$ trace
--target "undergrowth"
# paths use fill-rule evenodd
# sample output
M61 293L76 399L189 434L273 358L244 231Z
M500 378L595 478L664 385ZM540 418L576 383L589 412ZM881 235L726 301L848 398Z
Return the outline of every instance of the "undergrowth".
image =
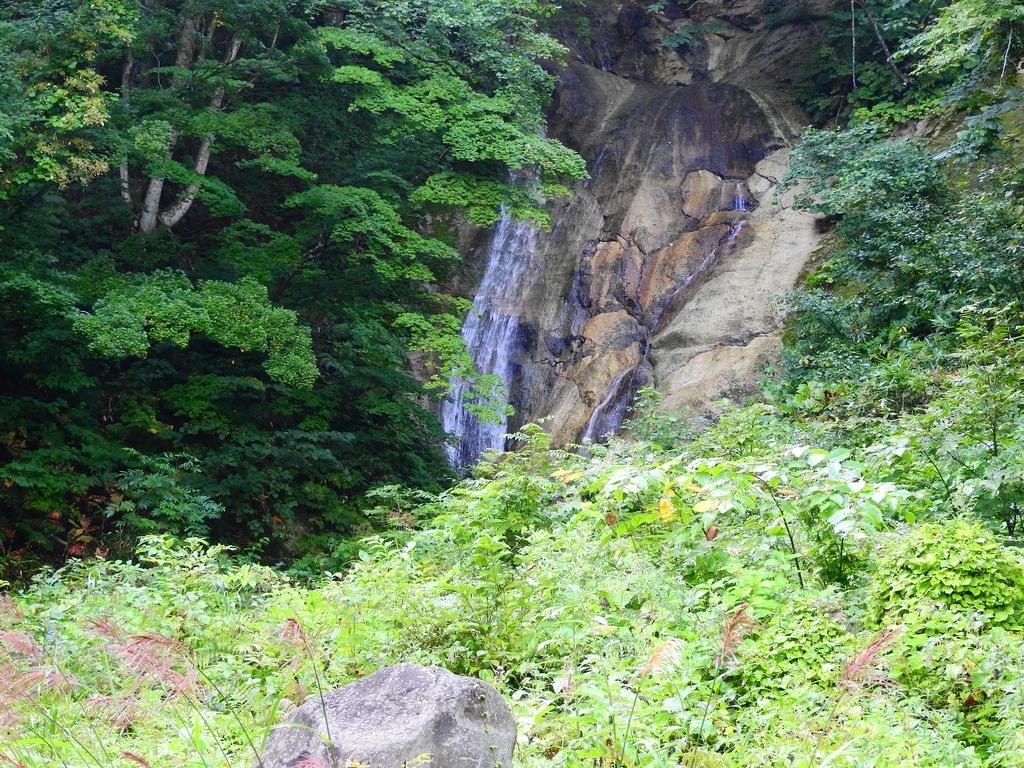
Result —
M590 458L550 449L539 426L525 429L522 450L479 465L476 476L435 497L421 498L384 533L364 540L354 567L310 586L272 569L235 560L225 547L155 536L144 539L135 561L83 561L37 576L29 589L5 597L2 606L2 759L16 766L252 766L270 728L302 701L396 661L436 664L492 682L512 705L519 724L518 759L522 765L1015 766L1021 761L1023 557L976 509L947 507L917 467L896 472L883 447L858 455L834 446L815 447L773 406L760 404L732 411L691 442L661 451L641 441L592 447ZM926 457L908 448L903 461L927 465Z

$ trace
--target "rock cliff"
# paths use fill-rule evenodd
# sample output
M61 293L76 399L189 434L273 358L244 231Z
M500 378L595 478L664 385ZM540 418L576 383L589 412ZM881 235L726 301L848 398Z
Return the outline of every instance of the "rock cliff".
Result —
M813 8L786 22L763 14L764 0L699 1L690 5L668 3L655 15L634 3L590 3L590 38L570 41L574 56L562 73L550 119L550 134L583 154L591 177L577 185L570 198L552 202L553 228L528 239L529 253L515 253L517 300L502 310L506 329L512 315L516 331L506 335L503 374L515 412L508 429L547 415L555 443L595 439L619 427L636 389L650 382L663 393L665 408L700 411L719 398L739 400L752 393L778 348L778 301L792 288L818 240L814 218L775 198L776 186L787 170L788 150L806 122L792 94L792 78L814 45ZM495 263L495 240L483 238L470 261ZM681 33L699 35L699 43L667 47L663 41ZM481 445L466 445L461 460L470 460Z

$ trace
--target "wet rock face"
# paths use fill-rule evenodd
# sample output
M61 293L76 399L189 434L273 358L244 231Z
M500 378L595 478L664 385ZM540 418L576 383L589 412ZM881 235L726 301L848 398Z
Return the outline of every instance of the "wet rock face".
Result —
M652 382L664 394L666 408L702 410L723 396L738 401L755 391L764 367L777 352L777 301L792 289L817 240L813 218L774 198L777 184L787 170L788 150L806 122L791 93L790 78L813 47L814 29L806 21L774 27L762 17L762 0L698 0L697 4L669 3L665 13L651 17L639 3L597 1L590 5L592 37L584 43L569 41L575 55L562 74L550 118L550 134L583 154L592 177L576 185L571 198L552 203L553 229L538 234L516 313L529 341L517 353L517 372L509 393L516 412L509 429L547 415L555 443L573 442L617 428L636 389ZM687 50L665 48L660 40L694 23L707 30L703 44Z
M402 664L380 670L348 686L326 693L323 698L311 697L271 733L260 761L263 768L293 768L310 765L367 765L373 768L404 768L412 765L437 768L511 768L516 729L512 713L494 688L480 680L455 675L441 668Z

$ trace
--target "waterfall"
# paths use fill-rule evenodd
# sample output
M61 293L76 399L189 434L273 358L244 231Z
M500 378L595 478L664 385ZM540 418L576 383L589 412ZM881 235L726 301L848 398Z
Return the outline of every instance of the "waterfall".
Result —
M751 210L750 206L742 189L737 188L733 202L733 210L746 212Z
M501 218L490 241L486 255L486 270L470 311L463 324L462 333L475 368L480 373L500 376L506 390L510 387L515 367L514 354L518 345L519 328L518 303L529 287L529 270L536 247L536 229L528 222L516 221L503 207ZM474 404L468 383L460 379L453 382L453 393L443 402L441 415L444 431L458 438L459 444L447 448L450 461L456 466L464 466L476 462L487 449L503 449L507 430L507 417L502 416L497 423L484 423L468 408Z
M617 432L622 425L637 389L642 385L645 377L640 364L621 372L613 381L601 402L594 409L583 432L582 439L594 442L600 441L607 434ZM656 328L662 312L680 292L684 291L697 277L705 274L715 265L722 250L731 245L743 229L745 222L741 220L732 226L724 239L711 249L699 265L676 286L666 299L653 308L649 322L652 328ZM742 192L738 191L734 203L736 210L750 210Z
M603 399L594 410L584 430L583 439L598 442L607 434L617 432L622 425L638 384L641 380L639 374L639 365L622 371L612 383Z
M606 40L600 39L595 44L595 49L598 54L600 67L602 71L607 72L611 70L611 52Z

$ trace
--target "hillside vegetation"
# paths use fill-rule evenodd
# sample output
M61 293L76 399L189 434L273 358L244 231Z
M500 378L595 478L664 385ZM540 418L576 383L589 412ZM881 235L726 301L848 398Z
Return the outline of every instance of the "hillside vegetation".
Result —
M490 680L509 698L520 723L518 758L523 765L1019 766L1024 751L1024 556L972 514L968 484L952 481L950 498L927 457L898 436L855 452L834 446L822 430L799 428L769 405L734 411L683 449L660 451L643 442L617 442L587 459L548 450L540 428L529 429L524 450L479 468L479 475L426 502L397 493L379 498L393 531L361 542L357 564L311 588L263 566L233 563L221 548L154 537L143 542L137 562L81 562L37 579L29 590L4 604L4 712L9 730L2 750L16 765L130 765L136 754L152 765L249 765L268 730L295 703L393 662L431 663Z
M545 9L533 1L423 4L409 0L53 0L13 0L0 6L0 327L5 342L0 352L0 463L0 563L7 578L19 578L43 562L114 549L152 530L210 536L292 559L348 538L366 524L353 497L384 481L438 489L450 474L443 454L444 435L430 408L455 373L470 380L484 410L494 407L494 377L476 376L458 332L468 305L437 288L459 262L451 229L456 214L483 227L497 220L502 204L525 218L545 218L537 200L586 173L580 156L542 135L544 105L555 80L539 62L559 60L565 50L539 26ZM526 169L539 178L537 188L512 185L508 174ZM407 368L413 356L420 361L419 380Z
M324 500L324 487L302 478L326 471L301 449L287 471L270 461L245 476L269 495L215 474L209 485L185 479L192 467L158 453L179 439L204 450L203 467L237 444L216 442L229 400L198 398L212 375L267 393L248 405L269 431L279 407L297 430L327 430L321 398L346 399L345 381L372 373L324 361L324 323L301 324L327 269L371 270L383 281L396 240L381 243L373 269L343 250L378 228L344 227L372 196L291 173L309 187L290 192L303 236L329 222L339 256L285 280L286 290L311 291L302 311L279 308L260 285L215 270L193 285L179 264L146 264L145 277L112 277L74 245L59 271L41 244L43 215L12 217L4 233L25 244L6 262L3 289L25 305L1 316L19 324L2 364L21 368L2 447L16 470L3 485L20 542L65 530L67 520L47 518L45 498L75 498L131 530L121 553L72 559L57 568L28 568L28 553L7 566L22 581L0 597L0 763L24 767L250 766L269 730L291 707L395 661L435 664L493 682L520 722L517 759L522 766L698 766L1018 768L1024 766L1024 162L1021 151L1024 8L1012 0L957 0L937 4L868 0L852 7L862 26L870 13L896 55L862 59L856 83L838 46L851 21L846 9L827 21L821 61L805 84L842 124L809 131L795 151L790 183L834 224L812 273L793 301L783 358L758 400L737 408L722 403L716 423L698 430L687 414L664 414L653 389L640 392L624 436L602 444L552 449L541 424L523 428L516 452L492 456L444 491L429 483L376 483L346 475L329 493L369 488L359 503L366 535L331 538L291 568L265 566L256 550L227 547L231 525L244 520L265 532L277 497ZM389 48L391 17L366 15L361 33L309 44L320 67L333 49L360 60L316 87L381 88L345 112L376 137L400 137L421 108L437 118L427 133L448 124L428 101L454 87L469 127L526 131L511 104L539 110L539 102L481 94L406 62L406 40ZM277 350L304 358L319 348L320 383L301 397L286 378L307 368L215 351L240 341L176 324L144 355L123 362L136 311L172 296L210 323L244 306L268 318L269 339L306 339ZM162 442L118 474L117 495L94 500L86 471L33 431L33 407L55 414L51 427L98 449L129 427ZM445 54L493 73L484 90L523 75L499 31L521 3L486 4L467 36L489 31L487 54L438 33L451 17L417 18ZM134 399L109 418L90 408L130 379L136 394L178 403L188 418L166 433ZM499 179L511 158L475 156L459 136L430 168L446 175L449 158L486 163L495 187L448 174L434 182L507 194ZM377 171L359 170L397 192L377 192L372 210L394 224L424 195ZM229 237L257 235L269 259L279 234L253 221L170 253L220 241L224 260L241 258ZM414 312L419 329L437 314L403 292L404 307L375 279L373 313ZM203 358L203 372L160 390L142 369L167 377L186 357ZM537 138L557 177L579 171L571 152ZM349 433L353 452L375 459L371 426ZM275 156L231 172L276 172L296 158ZM49 379L44 364L60 348L63 373L79 382ZM407 440L426 442L405 415L388 412ZM402 86L376 74L402 60ZM441 254L407 228L389 233ZM101 259L143 258L127 244ZM17 205L67 205L44 195ZM356 285L347 271L334 277L340 291ZM34 173L83 166L36 164ZM251 467L242 450L230 466Z

